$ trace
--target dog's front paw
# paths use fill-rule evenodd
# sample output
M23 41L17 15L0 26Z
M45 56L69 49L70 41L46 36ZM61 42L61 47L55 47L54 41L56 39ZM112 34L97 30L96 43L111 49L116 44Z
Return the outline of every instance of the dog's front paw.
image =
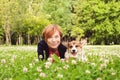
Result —
M69 59L70 57L69 53L67 51L65 54L65 59Z

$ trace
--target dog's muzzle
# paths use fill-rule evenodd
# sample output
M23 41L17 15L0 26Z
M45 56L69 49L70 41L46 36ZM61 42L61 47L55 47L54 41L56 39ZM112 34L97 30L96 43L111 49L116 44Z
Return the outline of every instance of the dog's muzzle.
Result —
M77 51L73 49L74 50L71 50L72 55L75 56L77 53Z

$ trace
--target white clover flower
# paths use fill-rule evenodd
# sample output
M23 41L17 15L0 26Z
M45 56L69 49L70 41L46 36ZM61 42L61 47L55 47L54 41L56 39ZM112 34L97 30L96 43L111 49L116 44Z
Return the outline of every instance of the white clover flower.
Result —
M92 73L88 70L84 71L88 74Z
M33 66L33 64L31 63L29 65L31 69Z
M102 78L98 78L95 80L102 80Z
M46 74L42 72L41 74L40 72L40 77L46 77Z
M66 59L65 62L69 63L69 61L70 60Z
M38 77L36 80L40 80Z
M15 59L13 58L11 58L11 63L14 63L15 61Z
M24 73L28 72L28 68L26 67L24 67L23 70Z
M13 55L12 58L13 59L15 60L17 57L17 55Z
M90 56L93 56L93 53L86 53Z
M59 78L63 78L63 75L62 74L58 74L57 77Z
M37 59L35 59L35 62L39 62L39 60Z
M91 63L91 65L95 67L97 65L95 63Z
M17 58L17 55L13 55L11 58L11 63L14 63L16 58Z
M67 65L63 66L64 69L68 69L69 67L69 65Z
M37 71L40 72L42 71L41 67L37 67Z
M39 55L39 58L42 59L44 57L41 55Z
M52 63L50 62L46 62L45 64L45 68L49 69L48 68L50 67Z
M1 61L1 65L2 63L4 65L6 62L5 58L4 60L3 58Z
M59 59L61 58L59 57L58 57Z
M9 80L12 80L12 78L9 78Z
M61 62L65 62L65 59L61 59L60 58Z
M107 64L110 62L108 61L110 60L106 59L103 61Z
M4 78L4 80L7 80L7 78Z
M120 58L120 57L119 53L117 57Z
M111 75L113 75L113 76L117 74L114 72L112 72Z
M53 62L53 58L51 57L50 56L47 60L49 61L47 62Z
M100 70L102 70L106 68L108 66L104 63L100 65Z
M83 57L82 60L82 62L87 62L89 60L85 57Z
M60 67L56 67L56 70L62 70L62 68Z
M72 60L72 64L75 65L77 64L76 60Z

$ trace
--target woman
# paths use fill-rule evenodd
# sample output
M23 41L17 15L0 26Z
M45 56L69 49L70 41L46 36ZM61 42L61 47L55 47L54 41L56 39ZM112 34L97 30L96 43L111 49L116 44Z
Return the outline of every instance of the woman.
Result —
M64 56L67 48L63 45L61 44L62 34L61 28L57 25L53 24L50 24L52 25L48 25L43 31L43 35L42 33L43 37L43 41L42 39L38 44L38 50L37 48L38 55L38 59L43 59L41 60L46 59L49 57L51 57L52 54L56 54L58 57L62 58L66 57Z

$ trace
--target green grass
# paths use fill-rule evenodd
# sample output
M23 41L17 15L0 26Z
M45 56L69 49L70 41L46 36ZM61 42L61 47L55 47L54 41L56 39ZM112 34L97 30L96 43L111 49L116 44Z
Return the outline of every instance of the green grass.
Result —
M58 60L60 59L55 56L53 56L53 57L55 61L51 64L50 62L46 61L38 61L37 56L37 47L35 46L0 46L0 80L119 80L120 78L120 46L118 45L113 45L111 46L85 46L84 49L87 56L88 57L88 61L86 62L79 61L74 59L70 59L69 61L64 61ZM73 62L77 62L75 63L73 65Z

